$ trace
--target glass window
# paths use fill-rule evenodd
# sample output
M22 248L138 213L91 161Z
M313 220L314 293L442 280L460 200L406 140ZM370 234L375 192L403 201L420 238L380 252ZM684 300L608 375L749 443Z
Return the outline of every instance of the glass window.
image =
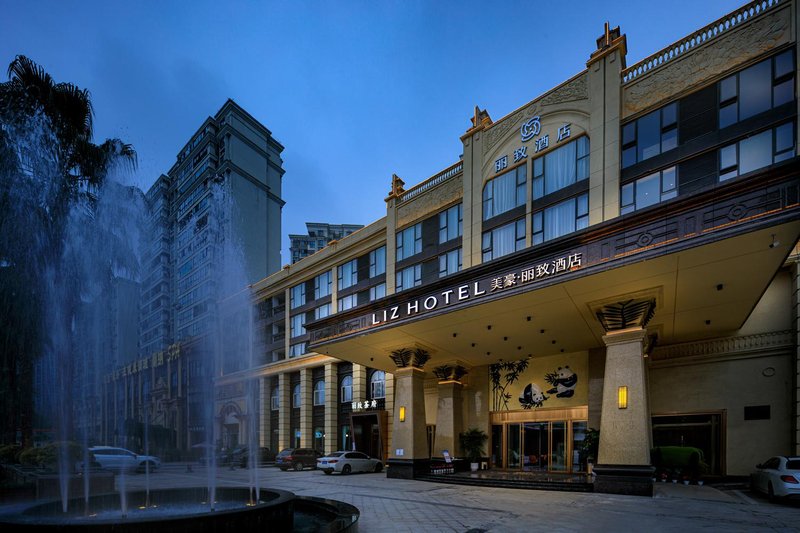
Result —
M352 402L352 376L346 376L341 380L340 395L340 399L341 403L348 403Z
M328 303L315 308L315 320L320 320L318 319L324 318L330 315L331 309L331 305L332 304Z
M396 273L396 292L397 292L421 285L421 264L416 264L401 270Z
M386 247L383 246L370 252L370 271L369 276L374 277L385 273L386 269Z
M352 294L338 299L338 310L339 312L347 310L357 306L357 294Z
M292 403L292 408L299 408L301 405L301 389L300 384L296 384L293 388Z
M290 336L295 337L306 334L305 326L306 318L305 312L300 314L292 315L290 319Z
M318 299L327 296L331 294L332 277L330 270L315 277L315 299Z
M462 248L460 247L439 256L439 276L442 277L452 274L461 270L462 268Z
M634 121L623 126L622 131L623 144L622 149L622 167L625 168L675 148L678 144L677 129L677 102L673 102Z
M279 388L274 388L272 389L271 398L271 410L279 410L280 406Z
M484 262L492 260L522 249L525 247L525 219L518 220L483 233L482 238L482 261Z
M588 194L582 194L533 213L533 244L539 244L545 241L565 235L588 226Z
M620 214L626 214L677 196L677 188L676 167L673 166L624 185L621 190L621 203Z
M790 122L749 137L738 142L721 148L719 152L719 180L723 181L762 168L795 156L795 142L794 123Z
M422 251L422 240L421 236L422 228L421 222L396 233L396 246L397 250L396 257L396 261L400 261L419 253Z
M357 277L357 260L354 259L342 265L339 265L337 269L338 273L338 284L337 282L338 291L352 286L356 284L358 280Z
M439 214L439 243L441 244L461 236L462 232L463 217L462 210L462 203L445 210Z
M526 165L523 164L502 175L487 182L483 190L483 221L508 211L514 208L525 204L526 170Z
M788 50L776 56L753 65L721 81L719 87L719 127L723 128L794 100L794 86L795 74L793 50Z
M382 298L386 296L386 286L385 282L370 288L370 301L373 301Z
M299 307L305 304L305 282L295 286L290 289L290 305L292 309Z
M314 383L313 396L313 406L320 406L325 404L325 384L324 380L319 380Z
M301 343L291 344L290 346L289 357L296 357L304 355L307 351L307 343L303 342Z
M385 398L385 372L381 371L375 371L372 375L370 380L371 398L376 399Z
M589 166L589 138L585 136L568 143L542 157L534 159L533 198L537 199L543 196L562 189L584 179L588 178Z

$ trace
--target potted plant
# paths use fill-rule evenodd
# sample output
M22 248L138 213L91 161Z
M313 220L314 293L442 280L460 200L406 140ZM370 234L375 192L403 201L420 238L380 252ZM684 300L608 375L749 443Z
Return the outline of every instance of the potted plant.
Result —
M476 472L479 466L479 462L483 454L483 449L484 445L488 439L488 435L483 430L476 428L472 428L459 434L459 440L462 451L470 462L471 471Z
M595 463L598 455L599 443L599 429L589 428L586 433L584 439L581 444L580 449L581 461L584 465L588 474L592 474L593 466Z

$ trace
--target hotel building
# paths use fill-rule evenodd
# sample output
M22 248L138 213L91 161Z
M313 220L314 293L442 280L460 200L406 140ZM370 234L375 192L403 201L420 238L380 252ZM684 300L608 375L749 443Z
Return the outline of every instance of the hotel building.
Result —
M254 284L260 328L267 333L258 366L217 378L216 408L221 432L246 432L236 421L257 415L260 443L275 450L296 445L326 451L356 448L387 460L389 476L412 477L427 473L431 457L460 456L458 433L475 426L489 434L485 461L490 469L586 472L587 460L580 447L590 427L600 429L596 490L648 493L652 472L650 452L653 446L680 445L700 447L713 475L742 475L771 454L798 454L798 266L795 245L800 235L800 186L797 139L797 2L764 0L745 5L629 67L626 38L619 28L606 28L575 75L499 119L476 107L469 128L461 134L463 156L410 189L396 175L391 178L385 217ZM250 412L237 383L258 380L258 413Z

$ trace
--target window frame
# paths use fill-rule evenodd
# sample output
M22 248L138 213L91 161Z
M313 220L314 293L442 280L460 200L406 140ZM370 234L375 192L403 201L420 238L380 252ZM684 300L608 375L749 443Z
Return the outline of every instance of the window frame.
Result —
M537 158L533 159L532 164L532 198L534 201L539 200L548 195L555 193L579 182L589 178L590 169L589 165L590 161L590 153L591 149L590 140L587 135L582 135ZM575 142L575 149L574 172L575 179L569 183L553 190L547 190L547 161L548 157L554 157L557 152L567 148ZM582 167L586 169L586 175L581 177L579 171ZM586 162L585 167L580 164L585 160ZM581 156L582 150L586 152Z
M396 232L396 257L395 261L398 262L410 258L422 252L422 223L420 222ZM413 239L413 243L409 247L406 242L410 239Z
M569 197L533 212L532 217L532 245L537 245L568 235L586 228L589 224L588 191L580 194ZM575 210L574 208L575 220L574 229L570 232L554 236L549 238L545 238L546 229L545 226L545 211L562 205L571 201L575 201ZM581 212L581 206L582 198L586 208L585 212ZM537 232L537 227L541 228Z
M337 286L338 290L350 288L358 283L358 271L357 258L356 258L337 266ZM345 286L346 278L349 278L349 283ZM349 269L351 272L344 272Z
M325 379L319 379L314 382L313 387L313 406L325 406Z
M526 247L526 228L525 217L523 217L483 232L481 240L481 256L484 263L510 254L523 249ZM494 233L499 231L514 224L515 238L515 249L511 252L497 256L494 255ZM492 256L487 257L487 253ZM489 243L487 243L487 235Z
M486 181L482 189L482 220L485 221L503 214L526 204L527 192L526 194L527 180L527 164L525 162L511 169ZM515 201L513 206L499 212L494 208L495 186L503 180L510 180L513 176L515 180ZM491 210L486 207L491 205Z
M396 287L395 292L398 293L402 291L415 287L422 285L422 273L421 269L422 265L421 263L417 263L401 269L396 272ZM402 286L403 273L410 270L414 268L414 276L413 285L406 287Z
M671 166L649 174L623 184L620 189L620 215L625 215L644 208L649 207L674 198L678 196L678 165ZM641 206L637 206L637 189L642 181L651 177L658 174L659 188L659 200L653 203ZM670 171L673 173L673 183L671 188L664 189L665 183L664 179L665 173ZM628 203L623 203L626 193L626 189L631 191L632 200Z
M439 213L439 244L443 244L463 236L463 203L460 203ZM451 227L455 225L455 230Z
M351 375L345 375L340 381L340 403L350 403L353 401L352 388L353 384Z
M679 101L676 100L637 118L621 126L621 147L620 160L621 168L627 168L641 162L679 147L679 120L680 110ZM641 140L639 123L655 114L658 113L659 123L659 148L658 152L641 158L639 145ZM674 106L674 120L665 124L665 112ZM635 154L633 161L626 162L626 152ZM674 145L664 147L665 141L671 140L674 133ZM631 138L626 140L627 131L631 131Z
M386 375L384 371L378 370L374 370L370 378L370 399L385 399L386 396L385 391L386 379ZM380 388L379 395L376 394L376 385L380 385L379 390ZM376 380L376 376L382 375L382 379Z

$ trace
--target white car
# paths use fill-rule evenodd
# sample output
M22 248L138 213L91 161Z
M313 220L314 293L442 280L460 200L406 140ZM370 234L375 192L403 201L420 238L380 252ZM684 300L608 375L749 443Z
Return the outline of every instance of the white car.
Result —
M756 466L756 471L751 474L751 489L767 494L772 501L777 497L800 498L800 457L775 456Z
M146 455L138 455L126 449L106 446L96 446L89 448L90 454L94 455L94 460L104 469L118 471L137 471L144 472L149 465L150 472L157 470L162 463L158 457Z
M383 463L379 460L357 451L337 451L320 458L317 461L317 468L323 471L326 475L336 472L346 475L355 472L381 472L383 468Z

